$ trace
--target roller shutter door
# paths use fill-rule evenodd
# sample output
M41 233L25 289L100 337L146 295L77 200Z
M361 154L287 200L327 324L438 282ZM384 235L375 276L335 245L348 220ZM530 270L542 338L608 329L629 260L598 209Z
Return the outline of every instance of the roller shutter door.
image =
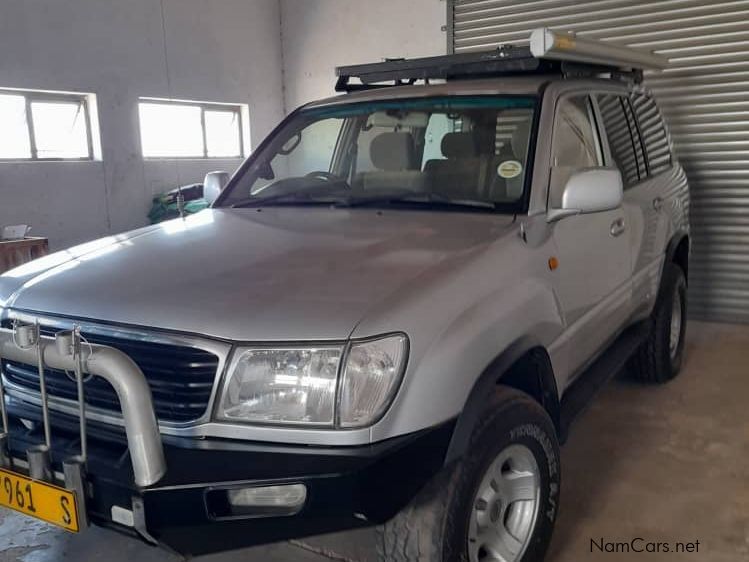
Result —
M519 1L505 0L451 0L448 7L448 47L455 52L490 49L500 43L525 44L532 29L543 26L562 32L573 31L584 37L606 40L655 51L669 58L671 63L667 71L646 73L645 85L653 92L668 123L675 150L690 179L692 202L690 211L693 243L690 270L690 312L692 316L707 319L749 322L749 93L749 1L631 0L608 0L590 1L554 0Z

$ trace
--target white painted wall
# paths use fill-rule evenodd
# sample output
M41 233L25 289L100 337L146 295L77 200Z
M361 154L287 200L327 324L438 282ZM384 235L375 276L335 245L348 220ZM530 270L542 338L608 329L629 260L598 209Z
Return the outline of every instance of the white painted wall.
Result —
M143 225L152 195L183 184L201 180L206 172L215 169L234 170L238 160L145 161L141 158L137 105L139 96L249 103L252 138L255 145L283 117L281 78L280 17L278 0L0 0L0 86L6 87L94 92L98 96L103 162L48 162L0 163L0 224L30 223L35 234L49 237L53 248L61 248L77 242Z
M309 100L333 94L335 65L375 61L388 57L442 54L446 51L445 0L0 0L0 87L92 92L97 95L103 160L95 162L34 162L0 163L0 224L29 223L35 234L49 237L53 249L144 225L153 194L201 179L207 171L218 169L234 170L239 160L142 160L136 102L140 96L246 103L250 106L252 145L256 145L288 111Z
M288 112L301 104L314 99L334 94L335 77L334 68L339 65L374 62L384 58L425 56L445 54L447 41L442 27L446 22L446 2L442 0L281 0L285 98L286 108Z

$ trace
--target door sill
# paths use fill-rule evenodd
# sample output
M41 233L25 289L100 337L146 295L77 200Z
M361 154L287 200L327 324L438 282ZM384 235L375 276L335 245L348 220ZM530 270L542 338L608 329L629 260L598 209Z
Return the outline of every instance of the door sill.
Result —
M641 321L624 330L602 354L578 376L564 394L561 401L560 440L563 444L568 436L570 426L577 416L585 410L599 390L612 378L619 373L629 359L648 335L648 321Z

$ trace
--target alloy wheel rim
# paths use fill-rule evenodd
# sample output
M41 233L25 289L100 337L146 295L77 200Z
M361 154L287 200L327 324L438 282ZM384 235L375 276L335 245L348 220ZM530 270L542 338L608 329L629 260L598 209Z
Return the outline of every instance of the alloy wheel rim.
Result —
M470 562L516 562L521 559L530 541L539 511L541 490L540 485L540 473L537 461L529 448L524 445L514 444L502 450L490 465L482 479L472 503L468 536L468 552Z
M681 338L682 320L683 313L681 297L678 290L674 292L673 298L670 329L669 348L671 360L675 358Z

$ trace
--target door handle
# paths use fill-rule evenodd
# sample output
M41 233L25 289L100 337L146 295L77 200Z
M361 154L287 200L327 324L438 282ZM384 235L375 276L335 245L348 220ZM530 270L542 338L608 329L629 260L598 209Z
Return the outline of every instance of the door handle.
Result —
M617 237L624 233L626 229L626 226L624 218L618 218L612 223L610 228L610 232L612 236Z
M655 197L652 202L653 208L656 212L660 212L662 208L663 203L663 199L660 197Z

